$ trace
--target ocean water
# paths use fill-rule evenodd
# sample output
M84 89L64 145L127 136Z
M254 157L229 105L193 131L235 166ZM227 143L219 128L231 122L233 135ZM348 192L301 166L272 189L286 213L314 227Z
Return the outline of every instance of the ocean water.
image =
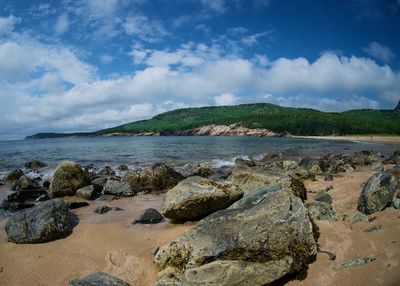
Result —
M0 175L17 168L21 168L28 160L37 159L49 164L49 169L54 167L61 160L73 160L83 165L92 164L99 168L106 165L117 166L122 164L133 165L145 165L157 162L163 162L175 166L181 166L188 163L199 162L209 162L216 167L232 164L236 158L244 158L272 151L281 151L288 157L297 157L330 152L347 153L368 149L386 153L391 153L393 148L389 145L354 142L328 141L309 139L276 138L242 137L172 137L99 137L44 139L12 141L0 141Z

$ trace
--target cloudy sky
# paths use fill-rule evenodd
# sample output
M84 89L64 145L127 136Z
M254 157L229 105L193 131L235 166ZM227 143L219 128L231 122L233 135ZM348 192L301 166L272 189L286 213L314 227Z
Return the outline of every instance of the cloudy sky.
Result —
M75 0L29 1L0 0L0 139L14 139L38 132L51 131L55 132L90 131L136 120L149 118L164 111L189 106L224 105L257 102L268 102L286 106L314 108L325 111L340 111L358 108L393 108L400 98L400 0L217 0Z

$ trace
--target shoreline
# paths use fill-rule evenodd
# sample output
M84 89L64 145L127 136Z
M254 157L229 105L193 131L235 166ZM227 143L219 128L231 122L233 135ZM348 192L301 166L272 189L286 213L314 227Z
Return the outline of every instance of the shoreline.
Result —
M400 136L388 135L373 135L369 136L363 135L359 136L355 135L333 136L334 135L328 136L301 136L293 135L288 138L309 139L323 140L344 141L355 142L372 143L387 144L396 145L400 145Z

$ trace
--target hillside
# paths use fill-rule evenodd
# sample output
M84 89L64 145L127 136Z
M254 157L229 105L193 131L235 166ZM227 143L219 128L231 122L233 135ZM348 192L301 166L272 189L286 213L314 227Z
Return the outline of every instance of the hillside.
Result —
M232 106L218 106L180 109L160 114L149 120L138 121L90 133L76 133L70 135L77 136L95 136L113 133L161 133L161 135L171 135L178 132L213 124L224 125L239 124L244 127L251 128L263 128L278 133L289 133L295 135L344 135L367 134L391 134L400 135L400 114L392 110L354 110L340 113L319 111L310 109L281 107L273 104L260 103L258 104L248 104ZM48 138L42 133L31 136L30 138Z

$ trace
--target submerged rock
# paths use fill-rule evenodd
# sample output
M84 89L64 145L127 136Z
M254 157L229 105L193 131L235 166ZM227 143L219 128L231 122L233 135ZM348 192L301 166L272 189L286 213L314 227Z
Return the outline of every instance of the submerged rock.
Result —
M80 166L80 165L72 161L64 161L58 164L54 172L53 178L51 182L51 190L52 194L56 197L69 196L73 196L79 188L81 188L90 184L90 178L87 172L84 171Z
M393 197L395 188L391 181L392 177L391 173L384 172L382 173L378 173L369 178L359 198L358 205L357 209L361 212L365 214L371 214L378 211L382 210L391 204Z
M27 162L25 165L26 168L33 169L37 169L42 168L47 166L48 165L43 162L38 160L34 160Z
M102 205L102 206L97 207L95 210L96 213L101 214L108 213L106 212L113 211L121 211L124 209L117 207L110 207L106 205Z
M376 258L372 256L366 256L362 257L358 257L351 260L338 265L336 268L337 269L346 268L344 269L349 269L354 267L359 266L373 262Z
M133 222L133 224L154 224L162 222L164 218L156 209L152 208L149 208L145 210L145 211L140 217Z
M217 183L202 177L196 177L189 177L167 192L162 206L161 211L165 217L175 220L189 220L198 219L208 215L218 210L226 208L242 196L242 192L238 190L237 186Z
M54 199L44 202L38 203L36 206L29 209L20 211L16 213L10 218L5 227L8 237L8 241L16 243L37 243L46 242L64 237L68 235L72 232L72 228L70 220L70 214L67 205L60 199Z
M68 286L131 286L128 283L115 277L105 273L101 272L97 272L85 276L73 279L68 282Z
M301 200L293 195L290 189L277 185L264 186L239 200L227 209L218 211L206 217L195 226L175 240L160 249L157 254L155 260L161 271L159 275L160 283L173 283L185 281L192 281L187 285L201 285L205 281L212 281L211 285L227 285L237 277L233 272L240 271L241 275L245 275L249 285L263 285L266 281L259 281L261 274L266 280L269 276L273 280L279 278L287 273L297 273L305 270L310 260L316 256L317 246L313 230L313 225ZM198 269L201 273L201 279L196 281L194 275ZM219 264L229 275L224 276L221 271L216 269ZM246 285L246 281L239 280L238 285Z

